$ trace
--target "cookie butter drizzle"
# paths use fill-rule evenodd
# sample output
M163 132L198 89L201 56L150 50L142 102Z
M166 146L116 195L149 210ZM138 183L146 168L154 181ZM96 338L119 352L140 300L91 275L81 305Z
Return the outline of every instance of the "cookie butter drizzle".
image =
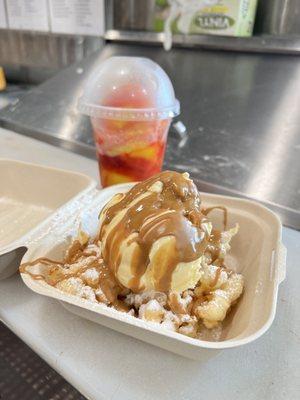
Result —
M21 273L26 273L36 280L45 280L50 286L55 286L66 279L75 278L81 278L82 274L93 267L99 273L99 278L95 285L89 285L95 289L100 288L104 294L105 298L117 309L124 311L128 311L128 306L117 298L125 290L116 281L110 270L103 262L102 258L95 258L96 254L92 252L86 253L86 245L81 245L79 241L75 240L69 249L63 261L57 261L46 258L39 258L31 262L23 263L19 269ZM47 268L43 273L37 274L31 271L29 268L40 264ZM78 262L78 267L74 270L70 269Z
M166 249L163 244L155 256L155 264L160 265L159 271L154 275L156 289L165 293L170 290L172 274L178 263L194 261L203 255L209 240L209 233L201 228L201 224L208 221L206 217L200 210L200 196L196 187L191 180L176 172L165 171L158 175L136 185L119 201L105 210L103 214L103 219L98 239L105 242L102 251L104 261L112 270L116 277L121 260L120 248L122 243L132 235L133 239L137 244L131 261L131 270L133 278L129 284L130 289L135 292L143 290L140 281L149 264L149 254L153 244L162 237L170 237L175 239L168 246L168 261L165 260ZM118 223L114 224L112 222L117 215L125 209L127 210ZM155 190L151 188L157 182L162 182L161 190ZM111 229L110 224L115 226Z
M221 239L222 231L217 229L213 229L208 243L212 245L210 250L211 258L212 256L211 262L215 265L219 267L216 272L215 277L211 284L211 287L214 287L217 283L220 277L222 270L226 270L229 274L231 272L227 268L224 263L224 259L220 257L220 247L216 244L220 243ZM206 217L213 211L217 209L223 212L223 229L226 230L228 223L228 211L226 207L222 206L213 206L203 209L202 208L202 212Z
M133 258L131 269L133 278L129 285L132 291L142 291L139 281L146 270L149 263L149 253L154 242L160 238L167 236L174 237L172 254L167 263L162 263L165 250L163 246L158 253L154 261L160 267L156 275L157 283L157 289L163 292L169 292L173 272L179 262L187 262L195 260L202 256L209 244L215 245L215 249L212 255L217 264L223 268L223 260L219 260L218 242L220 241L221 231L213 230L211 235L207 232L202 230L201 224L208 222L207 216L215 207L224 211L224 228L227 223L227 209L219 206L200 210L201 200L196 187L191 180L176 172L165 171L158 175L136 185L116 203L105 209L103 213L104 217L98 235L94 241L95 247L102 240L110 223L117 214L126 208L126 212L123 217L106 236L106 244L102 250L102 258L97 258L95 253L86 251L87 245L81 245L79 241L75 240L69 249L63 261L56 261L46 258L39 258L31 262L25 263L20 266L20 272L29 274L33 279L44 280L50 285L55 286L62 281L74 277L80 277L87 269L94 268L99 272L99 281L97 286L101 288L105 296L114 307L125 311L123 302L118 300L118 296L123 295L125 288L115 279L121 259L120 246L123 240L129 237L132 233L137 234L133 239L138 245ZM35 274L28 268L38 264L48 267L48 271L44 274ZM151 187L156 182L162 182L162 191L150 191ZM70 270L71 265L77 262L81 265L74 271ZM218 280L222 268L218 268L215 279ZM143 198L142 196L147 190L149 195ZM140 195L141 199L134 202ZM94 254L94 259L89 260Z

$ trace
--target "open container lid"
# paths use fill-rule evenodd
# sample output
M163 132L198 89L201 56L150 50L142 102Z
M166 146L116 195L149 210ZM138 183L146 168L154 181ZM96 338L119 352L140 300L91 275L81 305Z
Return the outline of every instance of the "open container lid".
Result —
M49 232L44 228L46 223L48 227L51 219L52 228L56 223L60 223L66 214L65 210L68 204L73 204L72 209L74 213L83 198L97 185L92 179L82 174L13 160L0 159L0 179L1 183L0 190L0 280L9 277L17 271L19 262L31 243L36 242Z
M179 102L175 97L173 86L168 76L162 68L150 59L138 57L111 57L98 65L87 81L84 87L83 93L78 102L78 108L81 113L94 117L108 119L141 121L156 120L171 118L179 114L180 110L180 106Z

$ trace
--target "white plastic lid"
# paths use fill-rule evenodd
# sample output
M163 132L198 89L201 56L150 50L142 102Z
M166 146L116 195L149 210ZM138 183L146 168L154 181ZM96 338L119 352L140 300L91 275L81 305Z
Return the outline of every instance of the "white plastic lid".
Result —
M94 71L86 82L83 93L78 102L78 108L81 113L94 117L108 119L142 121L172 118L180 113L180 106L179 102L175 97L173 86L169 78L163 69L159 65L147 58L133 57L111 57L100 64Z

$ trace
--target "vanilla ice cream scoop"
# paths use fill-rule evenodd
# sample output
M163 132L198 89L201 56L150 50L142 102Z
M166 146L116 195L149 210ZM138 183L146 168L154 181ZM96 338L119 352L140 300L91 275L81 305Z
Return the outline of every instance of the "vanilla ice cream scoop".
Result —
M203 273L202 265L204 252L207 247L212 227L205 215L200 210L200 196L196 187L188 175L169 171L165 171L136 185L125 194L118 194L105 206L100 215L100 225L99 238L102 243L102 255L105 263L110 269L119 283L134 292L153 290L164 292L182 292L187 289L194 288Z

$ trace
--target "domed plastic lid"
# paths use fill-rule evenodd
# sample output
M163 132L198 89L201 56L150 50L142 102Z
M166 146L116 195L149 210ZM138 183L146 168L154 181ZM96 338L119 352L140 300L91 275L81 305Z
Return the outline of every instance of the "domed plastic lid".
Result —
M86 114L92 117L96 117L108 119L145 121L171 118L179 114L180 110L180 106L179 102L175 97L173 86L169 78L162 68L157 64L149 59L136 57L111 57L100 64L90 76L85 85L83 93L78 102L78 108L81 113Z

